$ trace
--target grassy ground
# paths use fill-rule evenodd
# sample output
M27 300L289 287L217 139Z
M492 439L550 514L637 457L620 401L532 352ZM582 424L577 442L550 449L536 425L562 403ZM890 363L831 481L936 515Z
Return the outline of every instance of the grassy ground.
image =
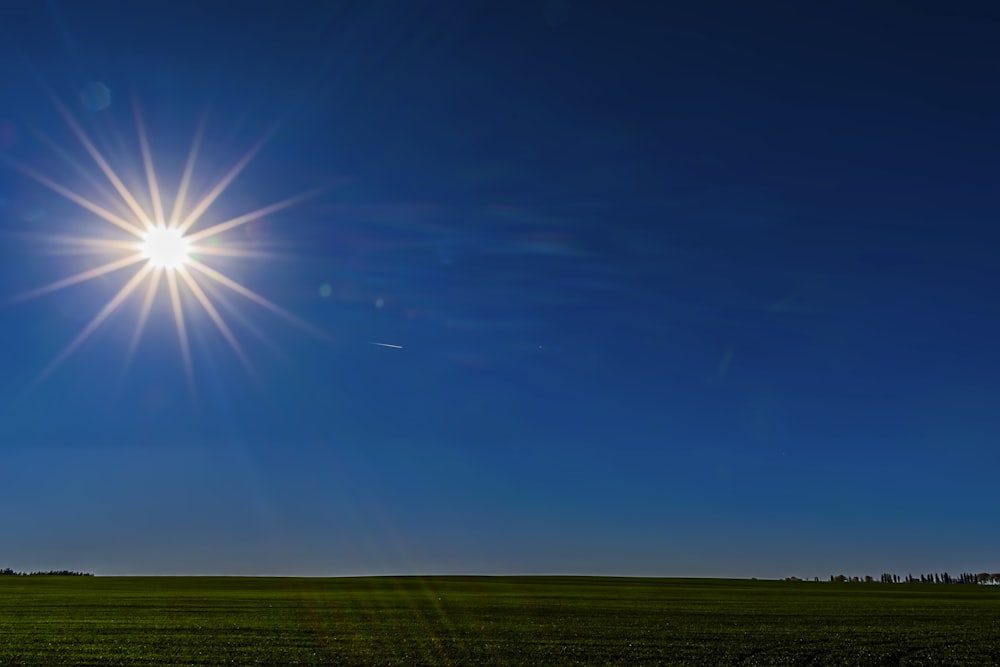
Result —
M573 664L1000 665L1000 587L854 584L659 579L463 577L321 579L237 578L146 578L0 577L0 664L434 664Z

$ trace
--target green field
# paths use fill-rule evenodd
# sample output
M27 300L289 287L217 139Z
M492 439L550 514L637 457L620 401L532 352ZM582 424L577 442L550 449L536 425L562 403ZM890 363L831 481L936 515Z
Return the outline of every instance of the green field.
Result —
M954 585L793 583L767 581L541 577L230 578L0 577L0 664L333 664L591 664L1000 665L1000 587Z

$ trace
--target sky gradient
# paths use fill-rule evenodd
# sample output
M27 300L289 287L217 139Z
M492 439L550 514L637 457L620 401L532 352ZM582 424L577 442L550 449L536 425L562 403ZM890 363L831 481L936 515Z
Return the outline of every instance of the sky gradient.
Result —
M319 187L324 192L226 233L224 240L256 256L215 258L212 266L324 333L326 340L229 291L213 295L253 367L257 381L196 302L188 312L194 387L188 380L167 299L157 300L134 356L127 358L142 299L129 300L48 377L36 379L130 276L119 271L27 301L18 296L107 261L59 251L52 235L107 235L113 227L6 163L0 171L0 568L89 570L101 574L208 574L555 573L770 577L998 569L996 457L1000 318L996 187L1000 158L1000 53L997 11L961 4L944 16L935 5L802 4L519 2L254 2L234 13L229 2L52 2L6 2L0 10L0 154L98 202L110 186L57 110L63 103L124 180L148 202L132 104L140 104L158 176L174 192L200 122L205 128L192 187L204 192L264 136L268 140L206 214L207 226Z

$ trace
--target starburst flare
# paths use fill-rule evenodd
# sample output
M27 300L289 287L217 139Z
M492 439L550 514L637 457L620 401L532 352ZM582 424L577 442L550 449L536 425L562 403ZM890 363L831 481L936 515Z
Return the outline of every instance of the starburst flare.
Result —
M83 235L51 237L58 243L90 253L98 252L113 256L107 262L19 295L14 301L25 301L138 265L136 271L44 369L34 384L46 379L88 339L110 315L135 294L142 294L137 322L126 356L126 363L131 362L165 282L169 308L173 316L185 375L193 394L196 386L188 330L191 318L184 305L197 304L248 371L256 377L250 358L200 282L210 281L279 316L317 337L326 338L326 334L254 291L197 258L208 256L250 257L255 255L237 248L228 248L219 235L294 205L318 193L321 189L303 193L199 229L199 222L262 147L267 137L258 142L188 209L187 202L205 123L198 126L168 217L166 211L139 105L134 105L135 121L152 211L146 210L106 159L65 106L56 99L56 106L74 135L125 205L98 203L20 162L4 157L5 161L32 179L132 237L132 241ZM201 245L212 238L213 245ZM110 211L117 207L123 215Z

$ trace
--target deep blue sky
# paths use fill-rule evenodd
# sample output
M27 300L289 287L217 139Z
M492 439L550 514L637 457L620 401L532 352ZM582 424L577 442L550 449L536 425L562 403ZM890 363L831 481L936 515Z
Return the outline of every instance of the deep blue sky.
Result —
M129 300L51 376L32 388L35 378L129 277L124 271L0 309L0 565L23 569L71 568L106 573L356 574L397 572L582 573L768 577L995 568L1000 337L997 189L1000 161L1000 16L975 4L897 3L703 3L470 2L320 2L250 3L208 2L6 2L0 10L0 151L96 201L102 177L60 116L52 96L68 107L128 183L143 183L131 99L140 101L161 180L175 187L200 117L208 117L195 181L203 191L272 127L274 136L210 211L216 222L322 185L326 193L227 234L226 240L271 256L211 264L330 335L324 342L233 293L221 309L261 378L256 384L210 320L190 301L195 394L187 384L170 309L159 299L135 357L125 365L141 298ZM6 165L0 165L0 301L107 261L99 256L56 254L46 234L107 235L113 227Z

